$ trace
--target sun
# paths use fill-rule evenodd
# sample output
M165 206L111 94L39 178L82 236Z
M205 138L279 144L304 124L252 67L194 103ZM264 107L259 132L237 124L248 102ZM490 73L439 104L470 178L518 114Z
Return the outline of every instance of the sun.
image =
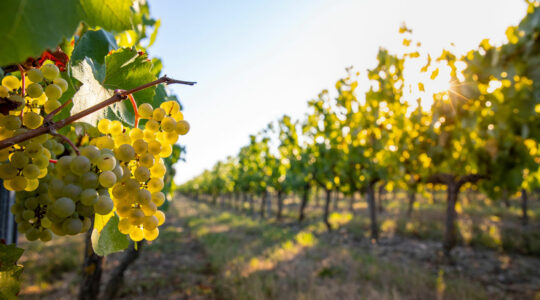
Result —
M413 111L416 110L418 101L423 111L430 111L433 104L434 95L442 92L449 91L451 87L451 68L443 64L439 64L431 68L426 72L418 72L419 68L411 68L408 70L415 70L414 72L410 71L404 74L405 83L409 88L404 91L404 97L410 105L409 111Z

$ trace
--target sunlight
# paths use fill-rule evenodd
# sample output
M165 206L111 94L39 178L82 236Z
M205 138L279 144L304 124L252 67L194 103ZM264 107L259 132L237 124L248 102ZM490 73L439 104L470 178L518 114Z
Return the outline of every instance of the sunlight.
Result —
M450 90L451 86L451 70L449 66L438 63L434 65L426 72L421 72L417 71L421 68L421 63L418 61L412 61L408 70L406 67L404 74L405 84L408 88L404 89L403 97L410 105L407 113L410 113L416 109L418 105L418 100L420 100L420 105L423 111L430 111L433 104L434 96L436 94Z

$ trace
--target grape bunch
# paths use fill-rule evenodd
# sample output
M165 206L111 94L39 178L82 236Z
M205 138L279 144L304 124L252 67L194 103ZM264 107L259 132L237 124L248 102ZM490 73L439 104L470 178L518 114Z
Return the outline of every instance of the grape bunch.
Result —
M16 191L16 200L11 209L20 230L31 241L39 239L45 242L51 240L54 235L74 235L85 232L92 226L94 214L107 215L113 212L120 218L118 230L135 241L156 239L160 233L158 227L165 222L165 214L157 208L165 202L164 181L167 169L162 158L169 157L179 136L189 132L189 123L185 121L178 102L168 100L155 109L148 102L138 106L138 114L142 120L140 128L131 128L117 120L101 119L97 125L96 134L89 134L78 140L78 150L74 145L64 146L64 140L48 134L41 135L4 149L0 151L0 176L6 189ZM42 126L47 115L61 106L59 99L68 88L68 83L61 78L59 69L54 64L45 64L38 69L33 68L25 72L24 81L12 75L5 76L1 81L0 96L11 102L12 108L8 114L0 114L0 139L12 137Z
M95 214L105 215L110 213L114 207L108 188L116 182L116 175L121 176L122 172L110 150L100 150L93 146L87 146L81 149L81 155L70 155L62 156L56 163L49 166L49 173L39 181L39 187L33 191L18 193L14 204L11 209L19 226L20 231L26 234L27 239L32 241L39 238L43 241L49 240L52 236L50 231L57 235L74 235L85 232L91 227L91 217Z

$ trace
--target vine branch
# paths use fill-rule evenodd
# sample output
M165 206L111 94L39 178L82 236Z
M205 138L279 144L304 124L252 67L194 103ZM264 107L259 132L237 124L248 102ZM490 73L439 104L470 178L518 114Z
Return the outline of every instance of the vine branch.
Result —
M56 136L60 138L70 145L70 147L74 150L77 155L80 155L80 152L77 146L67 137L63 135L58 133L54 130L51 130L50 133L51 135Z
M80 112L70 116L65 119L55 122L50 122L45 123L40 127L28 131L19 135L9 138L0 141L0 150L14 145L41 135L47 133L51 133L56 130L64 127L86 116L110 105L125 99L131 94L162 83L169 84L176 84L193 85L197 83L195 82L176 80L168 77L165 75L156 80L142 85L129 90L117 90L113 96L103 101Z

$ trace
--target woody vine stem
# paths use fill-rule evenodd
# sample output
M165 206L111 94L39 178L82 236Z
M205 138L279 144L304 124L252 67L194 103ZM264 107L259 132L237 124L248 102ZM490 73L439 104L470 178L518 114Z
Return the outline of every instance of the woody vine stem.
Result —
M25 132L19 135L9 138L0 141L0 150L44 134L49 133L53 135L58 135L57 130L66 126L88 115L117 102L124 100L132 94L145 89L162 83L169 84L176 84L193 85L197 83L195 82L177 80L170 78L165 75L154 81L142 85L129 90L116 90L113 96L93 106L57 122L51 122L52 117L67 105L71 100L69 100L56 110L52 112L44 118L43 126ZM133 100L132 102L135 110L137 109Z

